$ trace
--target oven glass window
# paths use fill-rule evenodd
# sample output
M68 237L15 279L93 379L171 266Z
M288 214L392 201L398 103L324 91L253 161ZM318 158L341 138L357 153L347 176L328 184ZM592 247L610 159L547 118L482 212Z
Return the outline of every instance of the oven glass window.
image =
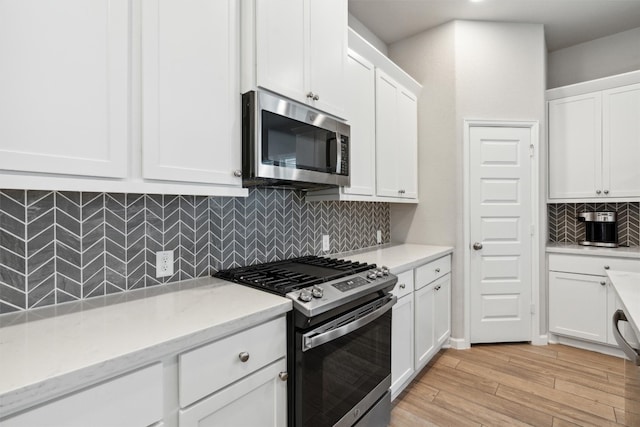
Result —
M319 426L330 426L336 423L391 373L391 309L389 311L371 323L344 336L304 352L298 349L300 371L296 376L296 406L303 410L296 414L297 424L308 427ZM298 336L298 343L302 339Z
M324 172L335 173L337 164L337 148L336 133L305 123L264 110L262 110L262 163L267 165Z

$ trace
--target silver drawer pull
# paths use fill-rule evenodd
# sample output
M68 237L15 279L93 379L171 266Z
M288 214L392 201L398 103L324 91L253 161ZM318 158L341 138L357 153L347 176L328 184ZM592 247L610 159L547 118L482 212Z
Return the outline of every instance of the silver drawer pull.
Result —
M435 287L436 292L437 291L441 289L441 286L439 285Z
M281 381L287 381L288 377L288 373L286 372L280 372L279 375L278 375Z
M239 353L238 357L241 362L246 362L248 361L250 356L248 352L243 352Z
M610 268L610 266L609 265L605 265L604 268L605 270L609 270Z
M399 289L405 289L406 285L403 283L399 285Z
M436 268L435 271L437 273L439 273L441 271L440 268Z
M603 286L607 285L606 284L606 281L600 281L600 285Z

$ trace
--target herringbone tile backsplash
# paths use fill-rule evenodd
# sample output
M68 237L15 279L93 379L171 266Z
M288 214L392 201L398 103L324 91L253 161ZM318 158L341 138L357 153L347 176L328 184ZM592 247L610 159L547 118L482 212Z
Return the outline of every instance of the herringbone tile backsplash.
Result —
M585 203L571 204L567 203L553 204L548 204L548 220L549 242L572 243L576 243L585 239L585 225L577 221L577 217L578 213L588 211L615 211L618 215L617 221L619 245L624 246L640 246L640 203L636 202L630 202L626 203Z
M217 270L311 254L321 254L321 235L330 234L330 253L339 252L374 246L376 242L376 230L381 230L384 244L390 241L389 205L385 203L341 202L305 203L303 193L276 189L251 189L247 198L95 193L0 190L0 314L55 304L207 275ZM174 250L174 276L157 279L155 275L155 253L162 250Z

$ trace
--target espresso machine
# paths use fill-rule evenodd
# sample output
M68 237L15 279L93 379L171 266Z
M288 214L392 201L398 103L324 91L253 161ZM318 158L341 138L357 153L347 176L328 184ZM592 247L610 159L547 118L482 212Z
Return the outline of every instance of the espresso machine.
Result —
M578 242L581 245L588 246L611 247L618 247L617 218L617 212L580 212L577 217L577 221L585 223L585 241Z

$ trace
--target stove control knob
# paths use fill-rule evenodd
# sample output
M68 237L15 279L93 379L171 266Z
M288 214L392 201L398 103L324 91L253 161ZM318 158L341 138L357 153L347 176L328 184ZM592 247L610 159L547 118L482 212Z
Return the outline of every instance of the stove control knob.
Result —
M305 302L309 302L313 299L312 294L308 289L307 291L306 289L301 291L298 298L302 301Z
M382 272L384 276L390 275L389 274L390 272L388 268L389 267L383 266L382 265L381 270Z
M381 269L377 269L379 270L376 270L376 276L378 277L382 277L383 275L383 273Z
M317 286L313 286L311 292L313 297L316 298L322 298L323 296L323 288L320 288L322 287L315 285Z
M377 278L377 276L376 272L373 271L367 274L367 278L368 278L373 280Z

